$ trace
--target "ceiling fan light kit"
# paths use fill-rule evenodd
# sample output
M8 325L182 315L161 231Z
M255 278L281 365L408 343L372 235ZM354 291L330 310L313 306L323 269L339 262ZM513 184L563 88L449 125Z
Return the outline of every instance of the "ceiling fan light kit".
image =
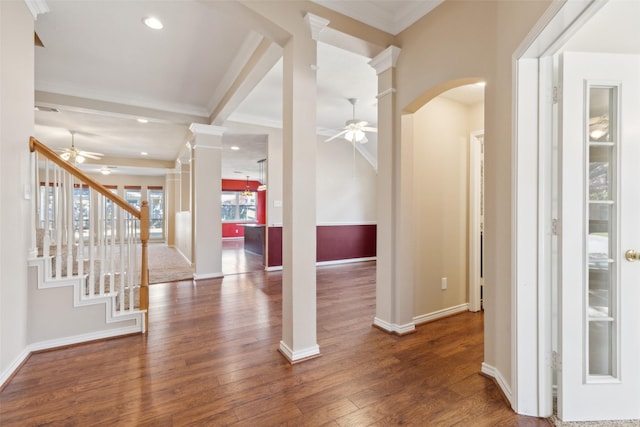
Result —
M367 126L369 122L357 119L356 120L355 111L355 106L358 100L355 98L348 98L348 100L351 104L353 113L352 119L347 121L342 131L324 141L328 142L334 139L342 136L345 139L352 143L357 142L364 144L364 143L368 142L365 132L377 132L376 128Z
M75 147L75 132L71 132L71 147L62 149L60 156L64 161L82 164L88 158L98 160L104 155L102 153L90 152L79 149Z

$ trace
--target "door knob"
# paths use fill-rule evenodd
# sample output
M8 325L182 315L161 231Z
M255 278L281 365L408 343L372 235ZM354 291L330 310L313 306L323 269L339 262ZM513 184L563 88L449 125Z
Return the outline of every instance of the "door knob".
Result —
M627 261L632 262L639 261L640 259L640 252L638 252L632 249L630 249L625 252L625 257Z

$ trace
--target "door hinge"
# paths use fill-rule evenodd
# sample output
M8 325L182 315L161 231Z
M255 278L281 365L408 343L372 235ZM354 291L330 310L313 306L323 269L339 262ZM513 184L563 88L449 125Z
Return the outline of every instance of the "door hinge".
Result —
M551 354L551 368L555 370L560 371L562 370L562 364L560 356L556 351L552 351Z
M558 102L558 95L559 91L557 86L554 86L552 92L552 96L553 104L557 104Z
M557 236L559 235L561 230L560 229L561 225L559 220L554 218L551 222L551 231L552 235Z

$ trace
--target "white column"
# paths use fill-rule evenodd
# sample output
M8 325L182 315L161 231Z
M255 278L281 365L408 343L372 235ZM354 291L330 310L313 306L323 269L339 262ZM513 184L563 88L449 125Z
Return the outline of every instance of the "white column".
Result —
M410 206L403 194L400 163L401 155L399 123L395 119L395 79L394 70L401 48L390 46L370 61L370 65L375 69L378 76L378 162L377 189L377 237L376 304L376 314L374 320L374 325L388 332L401 335L415 331L413 320L413 287L411 270L412 266L410 244L412 237L404 235L403 229L410 229L410 224L404 223L405 215L410 216Z
M320 352L317 342L316 305L316 148L317 141L316 126L316 73L317 43L314 39L327 24L327 20L309 14L304 18L312 32L292 37L284 47L283 70L283 219L283 334L279 350L291 363L317 356Z
M221 164L223 127L195 124L191 124L190 129L193 134L191 169L193 186L192 191L192 244L193 250L192 259L195 264L194 280L210 278L222 277L222 243L220 199L221 195Z

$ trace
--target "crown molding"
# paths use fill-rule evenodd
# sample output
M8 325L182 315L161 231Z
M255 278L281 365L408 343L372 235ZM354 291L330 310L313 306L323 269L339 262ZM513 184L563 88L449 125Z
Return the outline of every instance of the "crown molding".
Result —
M35 20L37 20L38 15L46 13L50 11L50 10L45 0L24 0L32 15Z
M396 66L397 60L401 50L400 48L395 46L391 45L371 60L369 63L376 71L378 75L387 70Z
M316 15L308 13L304 17L304 19L311 31L312 38L317 41L319 40L320 34L328 25L330 21L326 19Z

